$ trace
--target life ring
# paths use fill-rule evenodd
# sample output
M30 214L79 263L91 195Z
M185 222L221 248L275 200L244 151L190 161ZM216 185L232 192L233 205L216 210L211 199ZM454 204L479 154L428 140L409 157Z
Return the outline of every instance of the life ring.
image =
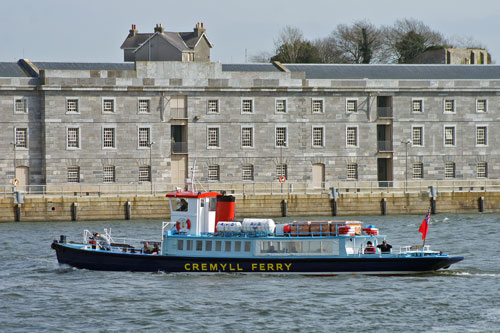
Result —
M286 177L284 176L280 176L279 179L280 184L281 183L285 183L286 181Z
M180 218L176 223L176 228L178 232L185 232L191 229L191 221L188 219L184 218Z
M12 184L15 186L20 185L20 180L16 177L12 180Z

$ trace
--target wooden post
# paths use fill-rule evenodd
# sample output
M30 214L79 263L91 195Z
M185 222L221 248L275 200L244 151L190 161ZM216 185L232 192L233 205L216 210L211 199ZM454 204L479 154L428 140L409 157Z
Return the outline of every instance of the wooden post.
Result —
M337 216L338 214L338 204L337 199L333 198L335 199L331 199L332 212L332 216Z
M437 206L436 199L435 197L431 197L431 214L437 214Z
M382 215L387 215L387 199L385 198L384 197L381 201L381 209Z
M282 217L286 217L287 215L287 200L285 199L286 200L282 200L281 205L282 213Z
M71 208L72 221L76 221L78 220L78 216L77 211L78 203L74 202L73 201Z
M15 221L17 222L21 222L22 209L21 208L22 205L20 204L15 204L14 209Z
M130 220L131 218L131 205L130 201L127 201L125 205L126 213L125 211L125 216L126 220Z
M480 213L484 212L484 196L480 196L482 197L479 197L478 202L479 208L479 212L482 212Z

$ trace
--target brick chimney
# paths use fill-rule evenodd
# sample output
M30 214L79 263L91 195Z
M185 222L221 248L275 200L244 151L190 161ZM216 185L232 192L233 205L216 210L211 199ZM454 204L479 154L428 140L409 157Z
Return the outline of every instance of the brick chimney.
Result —
M164 28L162 24L156 24L155 29L154 27L154 32L162 33L164 32Z
M194 31L197 35L198 37L202 35L202 34L206 32L206 28L205 30L204 25L205 24L198 22L195 27L194 30Z
M136 30L136 26L137 25L133 24L132 23L131 30L129 30L129 36L135 36L138 32L137 28Z

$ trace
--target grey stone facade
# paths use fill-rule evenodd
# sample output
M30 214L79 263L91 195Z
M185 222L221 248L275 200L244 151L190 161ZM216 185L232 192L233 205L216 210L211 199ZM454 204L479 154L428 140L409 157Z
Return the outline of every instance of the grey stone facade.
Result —
M71 167L79 167L79 183L104 184L106 166L114 167L114 178L106 183L133 184L148 182L140 177L141 167L151 167L152 179L157 183L181 183L196 158L197 162L197 178L202 181L273 183L280 174L278 165L286 164L286 177L293 182L314 182L313 169L320 173L319 180L329 182L341 180L390 182L404 180L408 164L410 179L414 177L414 168L421 167L423 180L500 178L499 161L500 133L496 132L500 115L500 66L334 65L226 65L204 62L138 62L132 69L118 69L116 64L100 64L99 69L67 68L63 65L34 64L40 76L0 77L1 151L0 182L8 184L14 175L14 143L16 127L28 127L28 149L16 149L16 166L29 168L29 184L68 184ZM15 113L14 108L16 98L25 98L28 106L28 113ZM148 129L152 146L140 146L139 128ZM114 147L104 147L104 129L114 129ZM286 128L286 145L282 148L276 145L277 128ZM242 128L251 128L250 147L242 147ZM77 147L69 147L69 128L79 135ZM77 101L78 112L68 111L68 100ZM452 144L445 144L445 133L453 128ZM286 112L278 113L275 106L286 100ZM113 101L113 112L104 110L105 99ZM421 144L415 137L414 127L422 128ZM140 111L139 101L148 101L148 112ZM251 101L251 113L243 110L244 101ZM209 131L215 128L218 136L209 140ZM452 101L453 111L444 110L447 102ZM478 127L485 132L478 145ZM353 134L354 144L348 145L348 132ZM20 63L6 66L25 66ZM413 140L407 147L404 141ZM453 161L453 176L450 170Z

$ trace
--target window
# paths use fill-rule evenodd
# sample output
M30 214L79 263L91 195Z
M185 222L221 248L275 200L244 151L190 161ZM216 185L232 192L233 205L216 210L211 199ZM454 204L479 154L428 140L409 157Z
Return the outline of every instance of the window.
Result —
M234 251L237 252L241 252L241 241L235 241L234 246Z
M221 251L222 243L222 241L215 241L215 251Z
M106 183L114 183L115 181L115 166L109 166L109 165L103 167L103 182Z
M140 166L139 169L139 181L151 181L151 167L149 166Z
M115 148L115 128L103 128L103 148Z
M210 240L206 241L205 242L205 250L208 251L212 251L212 241Z
M150 101L149 99L141 98L139 99L138 100L138 113L150 113Z
M243 99L241 105L241 113L253 113L253 100L251 99Z
M423 164L419 162L413 164L413 179L423 179Z
M67 149L79 149L80 147L80 129L78 128L67 128Z
M224 242L225 244L224 248L225 252L231 252L231 246L232 242L230 241L226 241Z
M177 250L178 250L182 251L183 249L183 245L184 241L182 240L177 240Z
M455 163L453 162L446 162L445 165L445 178L455 178Z
M288 179L287 169L287 165L285 164L278 164L276 167L276 178L278 179L282 176Z
M312 130L312 146L315 147L324 147L324 127L313 127Z
M323 113L324 111L324 100L320 99L313 99L312 102L312 113Z
M357 127L347 127L346 130L346 143L347 147L356 147L358 146Z
M347 99L346 102L346 112L350 113L351 112L357 112L357 100L355 99Z
M79 100L74 98L69 98L67 99L66 100L66 112L69 113L79 113Z
M242 180L245 181L253 181L254 179L254 169L253 165L249 164L247 165L243 165L242 168Z
M251 248L251 242L249 241L245 241L244 244L244 251L246 252L250 252Z
M347 166L347 179L350 180L357 180L358 178L358 165L355 163L349 163Z
M102 101L102 112L105 113L111 113L115 112L115 99L113 98L103 98Z
M211 181L219 181L220 179L220 170L219 165L209 165L208 168L208 180Z
M416 127L412 127L412 146L423 146L423 127L419 126L414 126Z
M485 126L477 126L476 129L476 145L479 146L486 146L488 142L487 141L487 127Z
M67 169L67 182L80 182L80 168L77 166L69 166Z
M478 162L477 165L477 178L487 178L488 174L487 162Z
M207 130L207 148L220 148L220 136L219 138L220 132L220 128L218 127L208 127Z
M207 107L207 113L219 113L219 100L213 99L215 100L208 100Z
M14 112L17 113L26 113L28 112L27 103L26 99L22 98L16 98L14 102Z
M487 112L487 100L485 99L480 99L476 100L476 112L483 112L481 113Z
M451 127L445 126L444 129L444 145L447 146L455 146L455 127Z
M196 251L202 251L203 247L203 241L201 240L196 240L196 246L195 244L196 248L195 247Z
M28 148L28 129L26 128L15 128L15 145L16 149L19 148Z
M151 138L151 128L143 127L145 128L138 128L138 147L141 148L150 148Z
M444 100L444 112L447 113L455 113L455 101L453 100Z
M287 103L286 99L276 99L275 104L275 109L276 113L286 113L287 111Z
M276 127L275 130L275 147L287 147L288 143L287 136L287 128L285 127Z
M244 147L250 148L253 147L253 127L242 127L241 130L241 146Z
M421 113L423 112L423 100L421 99L413 99L412 102L412 112Z

